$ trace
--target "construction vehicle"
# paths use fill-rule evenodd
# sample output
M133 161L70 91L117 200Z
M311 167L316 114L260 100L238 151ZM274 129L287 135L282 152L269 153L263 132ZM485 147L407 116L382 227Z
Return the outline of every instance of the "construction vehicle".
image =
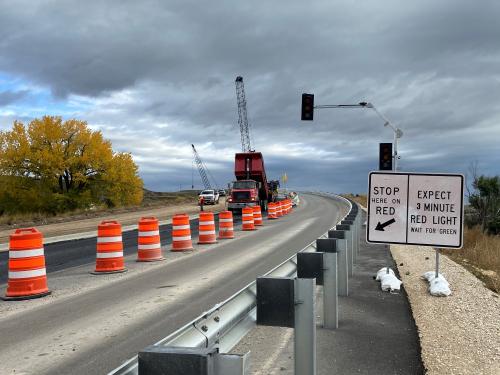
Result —
M244 207L251 206L260 205L263 210L267 210L268 202L275 201L278 191L279 181L267 181L263 157L260 152L249 152L245 153L237 153L235 156L235 174L236 180L232 184L231 193L227 201L229 210L240 210Z
M236 211L248 206L260 205L262 210L266 211L268 202L275 201L279 185L279 181L267 181L263 157L261 153L253 151L251 146L250 127L247 116L246 101L243 80L242 76L238 76L235 81L236 89L239 119L238 120L241 135L242 153L235 153L235 175L236 181L233 182L230 195L227 200L229 210Z

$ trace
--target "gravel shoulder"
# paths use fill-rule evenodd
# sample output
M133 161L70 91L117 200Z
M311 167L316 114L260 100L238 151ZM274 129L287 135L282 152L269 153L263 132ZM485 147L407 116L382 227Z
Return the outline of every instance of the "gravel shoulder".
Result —
M448 297L434 297L429 294L427 282L420 277L424 272L435 270L435 251L427 247L411 246L392 246L391 251L398 268L405 289L408 295L421 342L421 355L428 374L473 374L496 375L500 374L500 300L499 295L486 288L481 281L464 268L445 256L440 257L440 271L448 281L452 290L452 295Z

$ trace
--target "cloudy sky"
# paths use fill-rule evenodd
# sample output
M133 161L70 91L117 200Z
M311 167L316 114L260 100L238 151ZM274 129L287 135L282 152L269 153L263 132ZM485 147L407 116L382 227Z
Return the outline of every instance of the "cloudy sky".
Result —
M392 132L373 111L366 109L318 109L314 122L300 122L300 93L314 93L316 104L349 104L367 100L405 132L400 144L400 168L405 171L465 173L471 161L477 161L481 174L500 174L500 2L496 0L473 1L443 0L404 2L394 0L334 1L168 1L164 0L118 1L0 1L0 130L9 129L15 119L26 121L38 116L51 115L82 119L111 139L116 150L132 152L147 188L160 191L191 187L193 173L191 143L195 144L204 161L221 186L232 179L234 153L241 148L234 81L237 74L244 77L254 149L264 152L268 176L275 179L286 171L290 185L298 189L365 192L368 171L378 168L378 142L392 142ZM193 178L197 188L202 185L196 170Z

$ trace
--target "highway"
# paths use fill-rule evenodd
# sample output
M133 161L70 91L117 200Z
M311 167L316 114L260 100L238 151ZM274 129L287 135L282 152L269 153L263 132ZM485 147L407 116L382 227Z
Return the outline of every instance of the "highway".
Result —
M87 255L80 265L67 267L49 274L49 285L60 285L71 284L77 276L100 282L85 290L75 291L75 295L57 298L57 289L52 301L48 299L41 304L15 313L9 312L8 302L0 301L0 373L45 374L102 374L114 368L146 346L159 340L217 303L225 299L297 251L322 234L338 220L346 210L341 204L331 199L312 195L305 195L301 206L291 214L276 221L265 221L265 226L254 232L238 232L236 239L221 241L217 245L198 246L196 251L153 265L145 272L136 272L131 264L131 271L126 274L115 275L89 276L94 260ZM70 251L76 254L90 246L88 240L72 241ZM128 263L133 262L134 253L126 258ZM131 247L135 250L133 238ZM26 301L22 304L28 304L34 301Z
M80 265L91 264L95 263L96 251L96 237L52 243L44 245L46 263L46 267L47 273L51 273ZM123 249L124 255L136 254L137 250L137 230L123 232L122 236L123 242ZM0 284L7 282L8 260L8 251L0 252ZM167 246L171 244L171 236L172 224L159 226L162 246ZM193 238L196 238L198 234L198 218L191 220L191 229ZM238 230L241 224L241 216L234 216L234 230ZM216 226L218 224L218 215L215 215Z

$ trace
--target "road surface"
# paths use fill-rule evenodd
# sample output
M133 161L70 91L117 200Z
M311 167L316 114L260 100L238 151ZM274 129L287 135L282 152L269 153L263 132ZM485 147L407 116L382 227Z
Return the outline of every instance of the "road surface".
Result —
M77 277L99 280L99 284L80 293L51 300L45 299L44 304L13 313L10 309L12 302L0 301L0 374L102 374L114 368L146 346L157 341L234 293L296 252L330 228L345 213L345 208L337 202L328 198L309 195L303 198L303 204L290 215L275 221L265 221L265 226L254 232L239 232L236 239L222 241L217 244L204 247L198 246L195 252L177 258L173 261L158 262L147 271L116 275L89 276L88 271L92 269L93 262L49 274L49 285L60 285L71 283ZM71 251L78 251L79 241L73 241ZM132 254L126 259L130 264L134 259ZM30 304L34 301L25 301L20 304ZM82 240L82 250L87 242Z

